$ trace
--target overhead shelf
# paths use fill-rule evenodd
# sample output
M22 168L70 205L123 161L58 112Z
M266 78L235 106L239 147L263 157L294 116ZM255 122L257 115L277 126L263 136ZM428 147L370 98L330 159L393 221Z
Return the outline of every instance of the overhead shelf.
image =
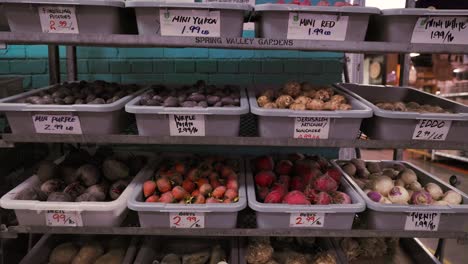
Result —
M0 43L15 44L51 44L60 45L122 47L188 47L211 48L243 49L260 50L293 50L316 51L335 51L355 53L408 53L412 52L427 53L465 53L468 49L468 45L417 44L405 43L376 42L360 41L334 41L271 39L263 38L236 38L214 37L165 37L146 35L112 35L90 34L60 34L38 33L22 33L0 32Z

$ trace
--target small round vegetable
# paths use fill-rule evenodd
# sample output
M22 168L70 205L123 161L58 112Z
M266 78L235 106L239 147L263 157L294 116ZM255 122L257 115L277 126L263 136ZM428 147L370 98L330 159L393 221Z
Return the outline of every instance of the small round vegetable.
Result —
M414 182L417 181L417 177L414 171L410 169L406 169L401 172L400 172L399 176L403 181L406 185L409 185Z
M376 162L370 162L366 163L366 166L370 173L379 173L381 172L380 163Z
M407 187L410 189L414 191L418 191L422 190L422 185L417 181L416 181L412 183Z
M303 104L306 105L311 99L311 98L304 96L300 96L296 98L294 102L295 103Z
M390 191L388 195L388 198L392 203L397 204L407 204L410 198L409 194L405 188L400 186L394 186Z
M405 187L405 183L402 181L404 180L398 179L396 181L395 179L394 185L397 186Z
M431 195L427 192L423 190L419 191L416 191L412 194L411 199L411 203L417 205L427 205L432 203L432 199Z
M427 183L424 188L431 196L434 200L438 200L444 195L443 191L440 187L440 186L434 183Z
M271 102L269 98L266 96L263 95L257 98L257 103L260 107L264 107L266 104Z
M373 191L371 191L367 193L367 195L371 200L375 202L379 202L380 203L383 199L384 198L380 193Z
M387 196L388 195L390 191L394 186L393 182L391 178L386 176L381 176L375 180L374 181L374 190L380 193L385 196Z
M441 201L434 201L432 204L432 205L445 206L450 204L448 202L444 200L439 200Z
M289 108L292 110L306 110L306 108L305 104L299 103L295 103L291 104Z
M381 203L388 204L392 204L392 203L387 197L383 197L382 201L381 202Z
M452 190L450 190L446 192L443 197L442 200L447 202L451 205L457 205L462 203L462 196L458 193Z
M322 100L316 99L312 99L306 104L306 108L309 110L323 110L324 108L324 102Z
M344 172L349 175L353 177L356 175L356 166L354 165L355 164L349 163L343 166L343 168Z
M275 102L278 106L280 108L288 108L294 101L294 100L291 96L287 95L282 95L278 97Z
M293 81L286 83L283 88L283 92L288 95L292 97L296 97L300 95L301 91L301 87L300 83Z

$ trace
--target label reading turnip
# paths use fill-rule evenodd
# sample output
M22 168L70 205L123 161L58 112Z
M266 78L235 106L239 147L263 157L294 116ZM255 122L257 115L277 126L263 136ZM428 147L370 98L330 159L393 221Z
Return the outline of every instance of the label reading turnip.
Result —
M449 44L464 44L468 43L468 17L419 17L419 18L414 28L411 43L426 43Z
M169 215L170 227L173 228L205 228L205 217L204 213L184 212L171 212Z
M289 15L287 37L287 39L328 40L345 40L348 24L349 16L325 15L310 13L304 13L290 12Z
M80 212L75 211L53 210L47 210L45 214L46 221L46 225L49 226L83 226L83 224Z
M325 218L325 213L291 213L290 216L290 227L322 227L324 226Z
M412 212L407 215L404 230L421 231L437 231L439 226L440 218L441 213L433 212Z
M329 135L330 122L330 118L318 117L297 117L295 118L293 138L314 139L328 139Z
M170 136L205 136L205 115L186 115L182 114L182 115L171 114L169 116Z
M79 31L76 17L75 6L39 6L38 9L42 31L42 32L47 33L70 33L75 34L79 33Z
M32 116L32 118L36 133L49 134L82 134L81 124L78 116L68 115L49 115L37 114Z
M188 10L166 9L160 8L160 30L162 36L195 36L216 37L220 37L220 26L221 24L220 11L200 10Z
M441 141L445 140L450 130L452 121L448 120L423 119L422 119L418 123L415 128L412 139L415 140L424 140Z

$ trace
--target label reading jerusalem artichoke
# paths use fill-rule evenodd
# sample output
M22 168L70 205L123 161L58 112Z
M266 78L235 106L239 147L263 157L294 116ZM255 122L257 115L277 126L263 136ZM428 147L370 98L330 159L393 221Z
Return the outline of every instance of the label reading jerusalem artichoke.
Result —
M415 128L412 139L415 140L424 140L441 141L445 141L446 137L450 130L452 121L448 120L423 119L422 119L418 123Z
M160 8L160 32L162 36L195 36L216 37L220 37L220 26L221 24L220 11L200 10L188 10L166 9Z
M447 44L464 44L468 43L468 17L419 17L419 18L414 28L412 36L411 43L424 43Z
M173 114L169 114L169 120L170 136L205 136L205 116L203 115L179 114L181 115Z
M204 213L192 212L171 212L169 215L170 227L173 228L204 228L205 226L205 218Z
M38 9L42 32L47 33L69 33L78 34L79 32L76 15L75 6L39 6Z
M290 227L322 227L324 226L325 218L325 213L291 213L290 216Z
M345 40L348 24L349 16L327 15L308 13L290 12L289 15L287 37L287 39L323 40L335 40L340 41Z
M404 230L421 231L437 231L438 229L441 214L436 212L412 212L407 215L405 223L405 227Z
M330 118L318 117L296 117L294 123L294 131L293 136L294 138L313 139L328 139L329 135L330 122Z
M46 221L46 225L49 226L83 226L83 224L80 212L75 211L53 210L47 210L45 214Z

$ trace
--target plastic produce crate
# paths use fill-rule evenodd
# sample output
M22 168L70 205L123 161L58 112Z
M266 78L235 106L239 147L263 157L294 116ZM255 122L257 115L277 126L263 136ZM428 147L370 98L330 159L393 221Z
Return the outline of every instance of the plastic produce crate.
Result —
M147 0L131 0L126 2L126 7L134 8L137 21L139 35L177 36L222 37L242 37L244 17L253 8L247 4L213 3L164 3ZM202 19L204 22L195 21L195 16Z
M204 136L238 136L240 129L240 116L249 112L248 100L244 90L241 88L240 107L214 107L200 108L149 106L143 106L138 104L142 96L137 97L126 104L125 108L127 112L135 114L139 135L146 136L167 136L171 135L170 122L175 123L175 120L170 119L170 115L200 115L204 118L203 124L194 125L198 128L203 127L199 133L204 130ZM173 135L179 135L176 130Z
M124 105L144 90L142 90L124 97L113 103L107 104L85 104L63 105L45 105L22 103L18 101L29 96L37 94L54 86L49 86L40 89L36 89L0 100L0 111L5 113L11 128L13 134L26 134L45 133L45 131L37 131L34 124L33 115L53 115L78 117L81 129L81 133L77 130L71 134L91 134L96 135L117 134L128 127L129 117L124 109ZM56 132L49 132L54 134Z
M61 243L75 241L80 242L80 237L76 236L64 235L60 235L44 234L38 242L29 250L27 254L20 262L20 264L45 264L49 263L49 256L54 248ZM137 252L137 247L136 242L138 241L138 237L132 237L124 258L121 264L132 264ZM99 238L110 239L112 236L103 236Z
M410 217L410 213L440 213L440 220L437 231L463 231L467 229L465 223L468 219L468 196L457 189L443 182L436 177L414 165L408 162L402 161L388 161L386 160L380 161L383 169L397 163L401 163L415 172L422 186L430 182L438 184L444 192L448 190L452 190L462 195L462 204L458 205L449 205L445 206L431 205L414 205L384 204L378 203L371 200L349 175L344 172L338 164L343 161L339 160L331 161L343 174L346 179L350 182L353 187L364 200L366 204L367 209L364 215L369 228L384 230L404 230L407 217ZM366 162L380 162L377 160L366 160Z
M466 35L468 32L467 28L459 31L458 28L453 28L451 23L447 28L444 22L457 18L457 22L465 22L468 17L468 10L437 10L418 8L405 8L401 9L392 9L382 10L381 15L371 17L371 22L369 28L369 34L367 35L370 40L379 41L407 43L449 43L466 44ZM455 36L454 40L450 41L438 35L431 38L431 31L444 31ZM432 27L428 27L428 30L419 30L418 23L424 26L424 22L430 22L431 19L436 19L433 21L441 21L442 24ZM464 42L462 37L465 34ZM416 34L414 32L416 28Z
M372 139L395 140L409 140L418 135L414 133L416 129L423 132L428 131L433 132L433 131L419 128L421 120L442 120L451 121L451 125L445 139L447 141L464 141L468 132L468 106L433 95L413 88L403 87L377 86L350 84L337 84L337 86L342 88L348 93L357 98L373 110L374 116L363 121L362 128L363 132ZM373 102L389 102L403 101L407 102L414 101L423 104L437 105L453 112L449 114L388 111L377 107Z
M61 33L85 33L108 34L115 34L122 33L125 26L126 20L122 13L122 9L124 6L124 0L21 0L0 0L4 8L11 32L38 32ZM59 14L67 14L66 19L50 19L50 15L56 15ZM42 11L44 15L41 21L40 15ZM50 11L44 11L46 7ZM64 21L67 25L63 25Z
M145 172L148 168L146 165L134 178L119 197L119 198L113 201L97 202L59 202L28 200L15 200L17 194L26 188L39 185L40 183L38 176L34 175L29 178L3 196L0 200L0 207L14 210L19 225L46 226L46 212L49 210L61 210L75 212L79 212L81 216L83 226L119 226L127 215L127 200L136 186L135 185L139 178L145 176ZM149 162L151 162L152 154L146 153ZM58 164L65 158L63 157L54 162Z
M133 263L137 264L160 263L154 261L156 260L160 261L166 254L173 253L179 255L188 254L192 254L200 251L209 250L216 245L220 245L226 254L227 259L225 261L228 263L239 263L238 248L237 239L232 238L230 239L215 237L205 237L193 238L187 237L183 238L167 237L146 237ZM219 263L217 262L208 262L211 263Z
M261 4L255 6L255 11L260 17L258 32L259 37L281 39L299 39L332 40L363 41L365 37L370 15L380 13L379 9L371 7L343 6L344 7L322 6L301 6L290 4ZM299 23L303 18L306 23Z
M258 228L272 229L277 228L290 228L290 222L292 217L302 213L313 213L324 214L323 226L301 227L297 228L316 228L350 230L352 225L355 214L364 211L365 207L365 203L359 195L343 177L341 180L341 190L350 196L353 204L340 204L318 205L301 205L279 204L270 204L257 201L255 188L254 177L250 166L251 160L247 162L247 191L249 207L256 212L256 219Z
M357 139L362 120L372 116L372 110L367 106L358 100L338 89L333 90L346 97L348 103L352 106L352 110L323 111L309 110L298 110L298 111L287 109L268 109L259 107L257 101L257 96L258 92L271 87L263 86L249 90L249 100L251 112L258 116L258 129L260 137L275 138L291 138L295 137L296 125L300 125L301 118L317 118L328 124L328 135L323 136L319 135L320 139Z
M10 96L20 93L23 91L23 78L21 77L3 77L5 78L0 78L0 98L4 98Z
M136 184L131 195L128 200L128 208L138 212L140 227L151 227L166 228L171 227L170 219L171 213L199 213L204 215L204 228L236 228L238 212L247 207L247 197L245 187L244 165L242 160L238 159L240 166L238 174L239 192L238 190L239 199L237 202L228 204L220 203L194 204L159 203L148 203L143 201L142 196L143 183L148 179L154 175L154 171L159 167L159 161L154 163L139 180Z

